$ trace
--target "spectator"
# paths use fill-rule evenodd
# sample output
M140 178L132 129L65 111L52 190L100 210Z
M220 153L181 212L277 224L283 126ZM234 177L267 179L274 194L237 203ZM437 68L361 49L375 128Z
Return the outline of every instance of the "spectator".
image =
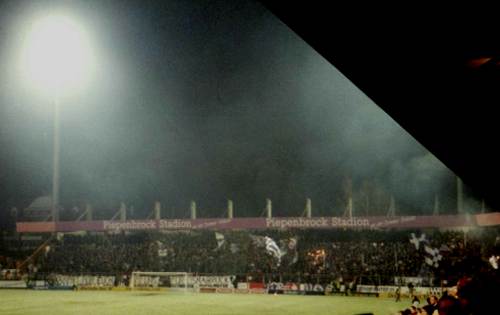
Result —
M423 307L427 314L432 315L437 308L437 306L438 298L434 295L432 295L427 298L427 302L428 304Z
M419 306L420 302L419 298L415 295L414 294L412 301L412 306L416 307L417 309Z

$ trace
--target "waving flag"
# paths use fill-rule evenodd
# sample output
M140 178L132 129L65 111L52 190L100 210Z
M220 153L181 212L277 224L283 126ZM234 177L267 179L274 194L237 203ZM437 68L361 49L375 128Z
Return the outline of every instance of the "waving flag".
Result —
M420 237L416 237L415 233L411 233L410 241L415 247L416 251L420 250L420 245L423 244L423 248L426 255L424 258L426 264L437 268L439 266L439 262L443 258L440 252L441 250L445 251L450 249L445 245L443 245L439 248L434 248L427 244L431 243L427 239L424 233L421 234Z
M281 251L275 241L269 237L265 236L264 241L265 239L265 244L266 250L269 254L277 258L278 260L278 266L280 265L281 259Z
M445 244L443 244L442 246L441 244L440 251L451 251L449 247Z
M281 251L280 249L274 240L269 237L266 236L265 239L265 243L267 252L274 256L278 258L281 257Z
M264 247L266 245L265 241L265 237L256 235L249 234L250 238L251 238L254 245L260 247Z
M424 248L425 252L430 255L433 256L435 255L435 249L434 249L429 246L425 245Z
M500 257L492 255L489 259L489 261L491 265L494 269L498 269L498 258Z
M421 234L421 236L417 238L414 233L411 233L410 243L414 244L414 245L417 251L420 247L420 243L422 243L427 242L425 234Z
M168 254L168 250L161 241L158 240L155 242L151 244L154 245L156 243L158 254L159 257L166 257Z
M230 245L230 249L231 253L235 254L235 253L239 252L239 248L237 244L235 243L231 243Z
M429 266L433 266L434 264L433 260L431 260L433 259L429 257L425 257L425 263L429 265Z
M287 252L283 250L283 252L280 248L275 241L271 238L267 236L251 235L249 235L252 240L253 244L258 247L262 247L265 248L266 252L270 255L278 259L278 267L281 263L281 259Z
M221 248L224 244L225 242L225 238L223 234L216 232L215 231L215 236L217 243L217 248L214 250L217 250Z
M281 257L286 259L289 265L295 264L298 260L297 243L298 238L295 236L293 237L292 237L280 240L280 247Z
M438 248L432 248L429 246L425 245L424 249L425 251L429 256L427 257L425 257L425 261L428 265L432 266L437 267L439 266L439 262L442 258L442 254L441 256L440 251Z

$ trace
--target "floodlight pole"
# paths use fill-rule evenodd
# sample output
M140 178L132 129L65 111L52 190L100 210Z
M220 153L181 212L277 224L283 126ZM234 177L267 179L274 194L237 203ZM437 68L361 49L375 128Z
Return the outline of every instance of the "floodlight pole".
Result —
M53 172L52 185L53 183L52 192L52 207L51 211L53 221L59 221L59 198L60 182L59 184L60 176L60 115L59 111L60 111L59 99L56 95L53 100L53 107L54 105L53 113L54 117L53 126L54 127L53 134Z

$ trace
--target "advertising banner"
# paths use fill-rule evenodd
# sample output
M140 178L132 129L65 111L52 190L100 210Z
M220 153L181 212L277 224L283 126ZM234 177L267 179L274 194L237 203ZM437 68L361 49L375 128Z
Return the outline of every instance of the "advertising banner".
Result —
M265 289L266 285L264 283L260 282L249 282L249 288L252 289Z
M487 214L467 215L406 216L392 217L381 216L377 217L313 217L309 218L299 217L253 218L236 218L184 219L138 220L114 221L109 220L99 221L71 221L49 222L17 222L17 232L23 233L30 232L65 232L88 231L107 231L112 232L140 230L188 230L211 229L217 230L238 229L328 229L344 228L357 229L382 229L393 228L397 229L412 228L455 228L500 225L500 213L491 213Z
M27 287L27 285L25 281L19 280L0 280L0 288L7 289L26 289Z

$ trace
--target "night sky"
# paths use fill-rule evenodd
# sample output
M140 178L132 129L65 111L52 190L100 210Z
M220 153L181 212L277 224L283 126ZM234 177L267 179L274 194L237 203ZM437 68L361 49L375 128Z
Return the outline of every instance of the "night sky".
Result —
M28 17L62 7L79 18L89 32L98 61L97 71L90 84L77 93L61 100L61 204L66 210L89 202L97 209L115 209L121 201L135 208L138 215L148 215L156 199L162 202L165 216L186 217L190 200L196 200L200 216L221 216L228 198L234 201L236 216L260 216L267 198L273 199L274 215L293 216L302 214L306 197L312 198L314 215L343 215L351 178L355 214L386 214L392 194L401 214L432 214L435 193L439 194L442 213L456 212L455 175L432 155L331 65L260 4L252 1L2 1L0 5L0 181L0 209L4 216L13 206L23 209L37 197L51 194L52 166L52 121L51 100L34 94L17 78L16 57L22 25L29 23ZM478 201L467 196L466 209L478 211Z

